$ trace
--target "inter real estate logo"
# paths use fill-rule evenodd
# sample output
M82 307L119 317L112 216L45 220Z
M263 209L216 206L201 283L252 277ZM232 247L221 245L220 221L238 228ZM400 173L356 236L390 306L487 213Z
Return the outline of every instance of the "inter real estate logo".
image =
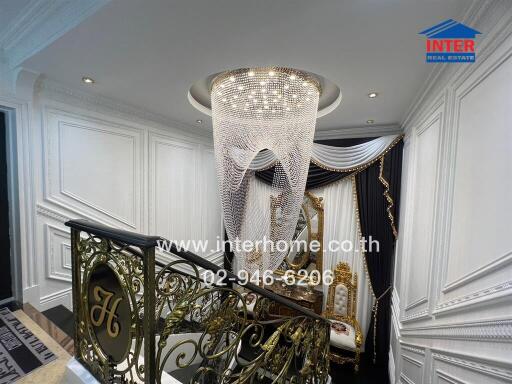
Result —
M470 63L475 62L476 57L475 52L475 36L481 33L459 22L450 19L418 33L427 36L426 45L426 63Z

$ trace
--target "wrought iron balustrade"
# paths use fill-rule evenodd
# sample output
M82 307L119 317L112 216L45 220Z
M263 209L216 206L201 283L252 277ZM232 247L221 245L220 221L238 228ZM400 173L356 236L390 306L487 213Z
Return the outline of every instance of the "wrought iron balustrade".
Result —
M227 276L230 286L205 285L200 271L207 270L218 272L220 267L190 252L170 248L176 260L165 264L155 260L156 247L163 238L137 234L111 228L83 220L74 220L66 223L71 229L73 287L73 303L75 318L75 357L100 381L106 383L174 383L168 374L175 376L188 372L186 383L327 383L328 377L329 323L325 319L295 303L251 283L243 284L238 277L227 271ZM271 316L270 309L276 304L290 307L297 315L292 317Z

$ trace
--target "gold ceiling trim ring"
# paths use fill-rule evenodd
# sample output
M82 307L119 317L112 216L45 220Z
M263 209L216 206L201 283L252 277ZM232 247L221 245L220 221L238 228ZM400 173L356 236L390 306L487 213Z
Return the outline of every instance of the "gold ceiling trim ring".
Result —
M270 66L268 67L242 68L231 70L225 71L215 77L211 82L209 90L211 94L213 88L218 84L233 76L248 74L250 72L254 72L255 76L258 75L260 76L264 74L264 75L269 76L268 73L272 71L273 72L288 75L294 75L302 81L308 82L316 88L319 93L319 97L322 93L322 88L319 81L313 76L307 72L291 68L274 66Z
M395 223L395 219L393 214L392 209L394 205L394 201L389 192L390 190L390 185L383 175L385 157L383 156L380 158L379 175L378 179L384 187L384 192L383 194L386 199L388 204L387 209L386 208L390 222L394 238L396 239L398 236L398 234Z

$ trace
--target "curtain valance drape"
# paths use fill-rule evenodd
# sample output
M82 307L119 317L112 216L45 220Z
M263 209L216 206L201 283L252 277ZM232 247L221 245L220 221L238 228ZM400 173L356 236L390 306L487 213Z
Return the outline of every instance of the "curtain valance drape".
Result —
M377 138L364 143L347 147L338 147L318 143L314 143L311 158L311 162L321 168L338 172L349 172L366 166L370 163L374 161L387 151L396 141L400 139L400 135L391 135ZM277 159L271 150L260 151L250 164L250 169L260 171L273 167Z

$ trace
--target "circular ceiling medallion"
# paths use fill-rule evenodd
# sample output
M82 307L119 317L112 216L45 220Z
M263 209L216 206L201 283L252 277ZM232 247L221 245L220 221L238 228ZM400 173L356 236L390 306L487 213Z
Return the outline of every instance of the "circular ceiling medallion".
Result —
M320 92L318 106L317 118L324 116L331 112L340 104L342 96L341 90L337 85L325 78L314 73L300 70L295 70L299 73L305 74L310 78L312 83L319 87ZM188 94L188 100L195 108L209 116L212 116L211 96L210 92L215 81L223 78L228 73L233 73L233 71L227 71L212 74L194 83L190 88ZM235 71L248 71L250 74L253 70L248 68Z

